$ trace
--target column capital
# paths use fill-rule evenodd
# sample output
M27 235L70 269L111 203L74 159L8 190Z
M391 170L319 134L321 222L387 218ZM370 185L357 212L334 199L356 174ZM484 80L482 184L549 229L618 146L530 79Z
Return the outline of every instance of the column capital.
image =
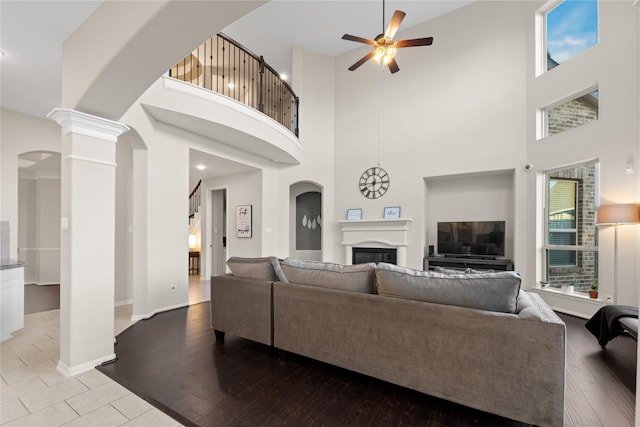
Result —
M62 127L64 134L74 133L96 138L112 142L117 142L117 138L122 134L128 131L130 128L124 124L67 108L55 108L48 113L47 118L54 120Z

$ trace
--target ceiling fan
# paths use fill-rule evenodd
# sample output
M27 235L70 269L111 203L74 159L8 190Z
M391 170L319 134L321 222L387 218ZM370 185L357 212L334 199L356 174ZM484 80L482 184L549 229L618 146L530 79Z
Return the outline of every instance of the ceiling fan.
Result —
M342 35L342 39L367 44L373 46L373 50L347 69L354 71L359 67L370 59L372 59L377 63L382 62L383 65L387 65L391 73L399 72L399 68L395 58L398 48L430 45L434 42L432 37L394 41L393 38L406 14L404 11L396 10L393 15L385 32L376 36L373 40L347 34ZM385 8L383 0L383 29L384 27L384 10Z

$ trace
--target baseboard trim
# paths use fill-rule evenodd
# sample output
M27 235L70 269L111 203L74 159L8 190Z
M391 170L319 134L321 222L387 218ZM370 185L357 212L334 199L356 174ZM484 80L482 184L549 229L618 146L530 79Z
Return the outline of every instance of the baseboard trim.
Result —
M178 304L171 306L169 306L158 309L146 314L135 314L131 316L131 321L138 321L148 319L159 313L182 308L190 306L188 302L184 303Z
M133 300L131 299L126 299L128 300L116 301L114 304L115 307L123 306L125 305L129 305L133 304Z
M97 366L107 361L112 360L117 357L114 352L112 354L98 358L88 362L73 366L69 366L60 360L58 362L56 369L59 373L65 377L72 377L85 372L92 370Z

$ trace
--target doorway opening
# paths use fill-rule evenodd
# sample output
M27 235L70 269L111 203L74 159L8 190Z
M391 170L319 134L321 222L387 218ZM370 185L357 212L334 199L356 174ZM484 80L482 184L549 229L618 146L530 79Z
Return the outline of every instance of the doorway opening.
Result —
M60 153L39 151L19 154L18 161L18 259L26 262L24 277L25 285L25 314L58 309L60 305L60 253L61 157Z

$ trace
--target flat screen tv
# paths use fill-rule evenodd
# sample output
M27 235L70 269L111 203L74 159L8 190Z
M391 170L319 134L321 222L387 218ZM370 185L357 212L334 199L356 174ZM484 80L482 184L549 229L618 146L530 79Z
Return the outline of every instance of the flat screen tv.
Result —
M437 251L439 255L460 256L495 257L503 257L505 254L505 221L470 221L466 222L437 222Z

